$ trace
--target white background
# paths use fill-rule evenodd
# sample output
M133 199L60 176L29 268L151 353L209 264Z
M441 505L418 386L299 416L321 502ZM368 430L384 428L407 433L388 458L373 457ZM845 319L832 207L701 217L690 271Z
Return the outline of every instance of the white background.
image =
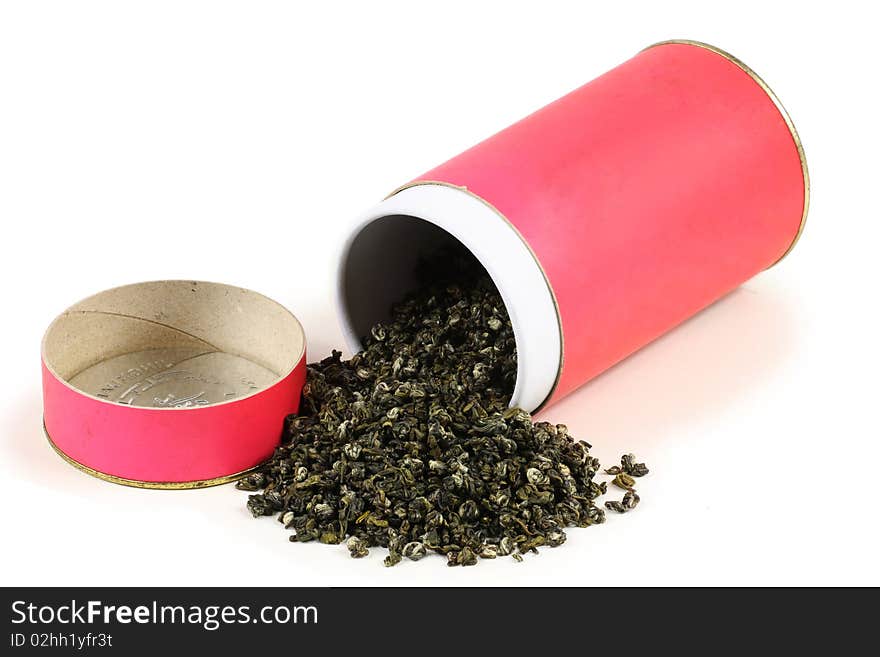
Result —
M865 14L868 3L455 3L207 3L157 2L6 2L0 10L0 208L4 381L0 398L0 502L2 509L0 584L192 585L880 584L878 565L878 342L878 175L876 18ZM603 462L631 449L653 469L640 485L643 502L636 512L586 530L572 529L566 546L517 563L507 559L451 570L438 558L383 569L378 549L366 560L352 561L343 547L291 544L274 519L253 520L243 506L247 496L231 487L175 492L128 489L91 478L64 464L48 447L41 430L39 342L46 325L68 305L99 290L131 282L167 278L214 280L256 289L289 306L303 320L313 358L342 343L332 307L332 253L352 219L398 185L632 56L643 47L666 38L694 38L726 48L758 71L787 105L802 136L813 177L812 211L802 240L789 258L545 413L594 445Z

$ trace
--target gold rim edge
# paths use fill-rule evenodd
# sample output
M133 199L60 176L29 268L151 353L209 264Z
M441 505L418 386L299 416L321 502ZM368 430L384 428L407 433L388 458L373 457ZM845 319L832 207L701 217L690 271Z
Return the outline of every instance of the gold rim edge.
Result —
M65 453L54 442L43 423L43 431L47 441L53 450L67 463L83 473L104 481L134 488L168 490L181 490L198 489L216 486L236 481L259 468L261 464L234 474L205 480L182 482L153 482L129 479L108 474L89 467L75 460Z
M499 210L491 203L466 187L439 180L418 180L400 186L385 197L387 199L409 188L422 185L438 185L452 188L463 192L482 203L490 209L510 227L528 250L539 269L550 293L556 314L557 323L559 328L560 342L560 353L559 364L556 377L552 386L545 398L531 413L537 413L549 403L555 393L560 382L564 363L564 335L559 304L554 290L547 274L539 259L529 243L515 225Z
M771 100L781 115L790 133L796 147L802 170L804 189L803 211L798 229L791 243L779 258L765 269L772 268L787 256L793 249L799 240L804 230L809 210L810 200L810 180L806 157L802 142L790 115L775 92L769 86L756 72L738 58L718 47L699 41L684 39L672 39L659 42L645 48L640 52L664 45L687 45L701 48L714 53L733 63L755 81Z

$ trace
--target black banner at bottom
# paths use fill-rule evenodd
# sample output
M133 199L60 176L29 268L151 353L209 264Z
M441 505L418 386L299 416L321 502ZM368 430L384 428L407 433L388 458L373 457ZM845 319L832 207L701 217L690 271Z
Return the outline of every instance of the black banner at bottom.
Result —
M565 645L591 652L604 647L630 652L640 643L657 647L658 642L671 642L680 648L692 644L707 649L721 641L727 649L760 639L764 648L773 636L789 649L794 638L818 641L820 633L851 637L850 631L867 628L873 605L857 606L849 592L839 591L664 589L475 589L148 588L3 588L4 622L3 655L55 653L136 655L163 652L203 651L218 654L261 655L320 651L321 655L349 654L447 652L451 657L487 647L495 653L556 652Z

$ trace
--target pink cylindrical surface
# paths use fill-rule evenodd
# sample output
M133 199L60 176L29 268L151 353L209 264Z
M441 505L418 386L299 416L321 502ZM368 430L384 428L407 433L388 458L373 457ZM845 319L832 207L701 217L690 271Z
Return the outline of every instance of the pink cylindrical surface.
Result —
M498 210L517 229L537 257L556 298L563 339L563 363L551 401L555 401L776 262L793 245L805 215L808 183L800 145L787 116L760 80L737 61L712 48L687 42L657 45L420 177L413 184L437 182L463 187Z
M306 373L306 358L304 353L301 360L289 374L259 393L239 400L197 408L177 409L142 408L106 402L84 394L60 380L43 364L44 421L46 430L56 447L72 460L103 475L145 483L201 482L230 476L255 466L270 456L279 442L284 417L297 411Z

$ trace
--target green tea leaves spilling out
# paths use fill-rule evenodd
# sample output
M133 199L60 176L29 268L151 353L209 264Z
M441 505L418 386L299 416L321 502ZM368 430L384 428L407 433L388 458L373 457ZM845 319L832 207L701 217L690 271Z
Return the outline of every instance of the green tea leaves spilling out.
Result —
M421 279L426 283L392 310L391 320L374 326L361 351L346 362L338 351L309 367L299 414L287 418L284 441L264 467L237 483L238 489L263 492L249 496L248 507L254 516L276 515L297 542L345 543L353 558L364 557L373 546L388 549L384 564L390 567L405 559L416 561L433 552L445 555L449 566L470 566L482 559L513 556L566 542L565 527L584 527L605 522L605 512L594 501L606 491L606 483L593 481L601 467L587 443L573 439L565 426L533 421L528 412L507 407L516 378L516 349L511 323L500 296L487 274L464 259L451 269L447 258L442 269L424 264ZM622 513L633 509L640 500L632 489L634 480L648 471L629 454L613 469L614 483L627 491L622 502L607 502L605 507Z

